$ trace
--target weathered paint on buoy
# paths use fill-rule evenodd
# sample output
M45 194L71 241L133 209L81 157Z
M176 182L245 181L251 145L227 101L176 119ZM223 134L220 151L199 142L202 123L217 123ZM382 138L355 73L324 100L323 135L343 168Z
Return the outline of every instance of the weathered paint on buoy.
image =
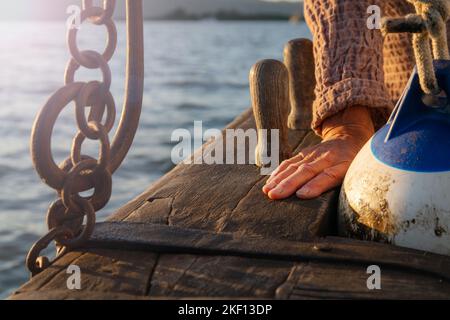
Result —
M404 94L386 125L375 134L359 153L349 168L341 191L339 209L339 228L340 234L369 240L386 242L405 247L428 251L450 256L450 104L439 97L435 97L430 104L427 96L420 90L418 77L416 71L412 76ZM435 61L435 68L440 87L448 94L450 90L450 61Z
M449 195L450 177L450 172L434 173L421 173L405 171L388 166L382 163L375 158L370 150L371 140L361 151L351 166L345 179L340 197L339 212L339 230L342 235L376 241L382 241L400 246L423 250L446 255L450 255L450 199Z

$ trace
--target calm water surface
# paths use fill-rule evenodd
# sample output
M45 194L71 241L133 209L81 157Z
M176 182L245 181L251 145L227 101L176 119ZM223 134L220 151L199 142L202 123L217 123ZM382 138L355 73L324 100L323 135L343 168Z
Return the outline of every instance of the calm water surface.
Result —
M281 22L146 22L145 27L145 82L144 103L139 129L131 150L122 166L114 175L112 199L107 207L98 213L98 220L102 219L137 195L172 167L170 153L173 146L170 139L173 130L179 128L192 129L194 120L202 120L204 128L221 128L251 104L248 89L248 71L258 59L269 58L281 59L284 42L299 37L310 37L305 25L293 25ZM28 278L24 265L24 258L28 249L46 230L44 222L47 206L55 198L55 194L39 180L32 166L29 153L29 138L34 117L53 91L62 86L64 69L68 56L65 41L65 25L61 22L0 22L0 298L4 298ZM76 131L73 118L74 106L69 104L59 118L53 136L53 151L56 161L61 161L69 155L71 140ZM119 111L123 100L125 51L124 24L118 23L119 38L117 51L110 64L113 76L112 90ZM79 45L81 49L103 50L105 33L102 28L84 27L79 31ZM98 71L82 71L76 74L77 80L95 80L100 78ZM96 144L84 144L88 154L96 154Z

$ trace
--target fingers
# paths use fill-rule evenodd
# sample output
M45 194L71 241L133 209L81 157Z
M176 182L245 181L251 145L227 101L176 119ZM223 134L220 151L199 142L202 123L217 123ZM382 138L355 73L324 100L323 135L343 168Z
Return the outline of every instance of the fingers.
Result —
M308 161L298 166L295 172L288 176L278 183L276 187L268 191L268 195L271 199L275 200L287 198L293 194L301 187L330 165L326 159L322 158L308 163Z
M280 165L271 175L267 182L268 183L272 182L273 179L280 173L286 170L289 166L293 165L298 162L304 159L304 155L302 152L287 160L283 161Z
M342 182L344 178L350 164L349 162L345 162L330 168L325 169L322 172L312 179L296 192L297 197L301 199L311 199L319 196L325 192L335 187L339 186Z
M304 159L302 161L290 164L282 171L279 172L276 176L272 177L267 181L265 186L263 188L263 192L267 194L271 190L275 188L278 184L298 170L299 166L303 164L303 163L308 160Z

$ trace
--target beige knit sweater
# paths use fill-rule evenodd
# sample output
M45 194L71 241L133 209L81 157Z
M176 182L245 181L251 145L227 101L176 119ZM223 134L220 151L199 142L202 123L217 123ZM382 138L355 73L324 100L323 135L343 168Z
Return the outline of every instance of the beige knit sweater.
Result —
M374 122L377 128L385 122L389 113L400 96L410 76L415 64L413 51L411 45L411 36L407 34L390 34L384 40L380 30L370 30L367 26L368 15L367 10L370 5L377 5L381 8L383 17L399 17L414 12L414 8L405 0L305 0L305 18L313 34L317 84L312 127L320 135L321 125L324 119L348 107L362 105L371 108Z

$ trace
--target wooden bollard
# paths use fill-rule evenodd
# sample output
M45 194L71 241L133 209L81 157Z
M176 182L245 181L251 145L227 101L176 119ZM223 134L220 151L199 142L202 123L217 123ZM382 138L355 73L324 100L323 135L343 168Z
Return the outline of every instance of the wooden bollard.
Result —
M290 149L288 139L287 119L289 111L289 97L288 72L285 66L282 62L274 60L262 60L255 64L251 70L250 75L250 90L252 101L252 106L258 132L258 143L255 152L256 165L259 167L266 167L272 165L266 158L270 153L272 149L272 141L275 137L271 129L278 129L279 157L279 161L287 159L290 155Z
M296 39L288 42L284 49L284 61L289 73L289 82L290 102L291 110L288 119L288 128L293 129L306 130L310 129L312 118L312 106L315 98L314 91L316 82L315 79L315 71L313 49L313 45L311 41L307 39Z

